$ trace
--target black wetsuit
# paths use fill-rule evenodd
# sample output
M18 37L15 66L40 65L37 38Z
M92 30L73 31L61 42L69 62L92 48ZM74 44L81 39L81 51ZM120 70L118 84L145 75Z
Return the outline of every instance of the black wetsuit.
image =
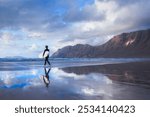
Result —
M50 66L50 63L48 59L49 58L49 54L46 58L45 56L45 60L44 65L46 65L46 61ZM49 51L49 49L45 49L43 53L43 57L45 53L47 51Z

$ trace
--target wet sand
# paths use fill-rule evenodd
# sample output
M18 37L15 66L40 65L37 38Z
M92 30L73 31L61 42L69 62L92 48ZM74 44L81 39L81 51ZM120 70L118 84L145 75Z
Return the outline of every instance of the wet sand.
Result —
M40 63L30 62L30 65L28 62L24 63L19 62L11 63L1 63L0 72L0 100L7 100L9 99L14 100L20 99L19 100L29 99L34 100L38 99L41 100L63 100L67 99L72 100L82 99L91 100L91 99L96 100L104 100L108 99L113 100L129 100L127 99L135 100L139 99L140 100L145 100L150 99L150 62L134 62L126 63L112 64L94 65L84 64L84 66L58 66L50 68L44 68ZM49 70L50 72L47 74L45 73ZM45 76L48 75L48 80Z
M80 75L84 74L97 73L101 73L105 75L110 79L114 81L117 81L121 83L131 83L139 85L141 85L145 86L150 87L150 62L131 62L129 63L112 64L105 65L89 66L78 67L74 67L62 68L62 70L68 73L74 73Z

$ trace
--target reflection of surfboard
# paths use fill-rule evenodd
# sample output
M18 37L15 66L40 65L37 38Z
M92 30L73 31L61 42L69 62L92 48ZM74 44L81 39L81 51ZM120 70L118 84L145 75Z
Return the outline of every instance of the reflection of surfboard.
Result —
M43 75L39 77L41 78L41 79L45 81L46 84L49 84L50 82L47 77L46 77Z
M49 55L49 51L45 51L44 58L45 58Z
M44 76L43 78L45 81L45 83L49 84L50 83L47 77Z

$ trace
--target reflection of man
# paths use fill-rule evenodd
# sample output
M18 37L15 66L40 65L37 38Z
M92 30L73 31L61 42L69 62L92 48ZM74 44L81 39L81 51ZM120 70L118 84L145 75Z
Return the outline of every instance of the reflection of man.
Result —
M44 65L46 65L46 61L50 66L50 63L48 59L49 59L49 50L47 45L46 44L45 49L43 53L43 57L45 58L45 62Z
M47 88L48 87L50 83L50 80L49 80L49 72L50 72L51 68L47 68L47 69L46 68L44 68L44 71L45 71L45 75L42 76L43 77L43 80ZM48 70L47 70L48 69Z

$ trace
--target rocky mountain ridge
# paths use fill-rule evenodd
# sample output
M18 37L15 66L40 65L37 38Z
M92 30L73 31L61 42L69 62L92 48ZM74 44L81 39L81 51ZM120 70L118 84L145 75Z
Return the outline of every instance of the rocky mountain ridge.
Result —
M78 44L74 46L67 46L61 49L60 49L53 54L52 57L63 58L90 58L107 57L150 57L150 29L146 29L148 30L143 30L127 33L123 33L114 37L104 44L97 46L93 46L86 44Z

